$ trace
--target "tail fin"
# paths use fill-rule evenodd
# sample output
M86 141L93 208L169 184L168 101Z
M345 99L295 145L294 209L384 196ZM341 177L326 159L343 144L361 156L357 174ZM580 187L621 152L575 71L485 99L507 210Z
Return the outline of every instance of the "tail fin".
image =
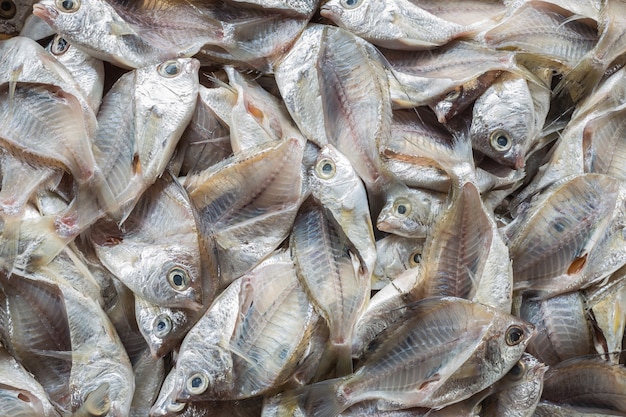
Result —
M348 375L353 373L352 350L351 343L337 344L332 344L331 342L331 347L336 357L336 368L335 372L337 377Z
M287 400L296 401L305 404L306 415L310 417L335 417L348 408L351 404L343 396L339 395L337 391L346 378L337 378L313 384L294 391L292 395L287 395Z
M559 96L567 93L575 104L584 97L596 87L604 74L605 68L601 65L596 65L599 63L591 57L585 57L570 71L564 75L563 79L557 85L553 94Z
M0 238L0 270L6 271L9 276L14 266L18 251L18 246L20 235L20 220L12 216L2 215L3 227L2 234Z
M55 220L51 217L34 218L25 219L20 222L20 233L18 247L21 252L17 254L14 266L14 270L21 271L32 271L40 267L48 264L58 254L73 240L75 236L59 236L55 228Z

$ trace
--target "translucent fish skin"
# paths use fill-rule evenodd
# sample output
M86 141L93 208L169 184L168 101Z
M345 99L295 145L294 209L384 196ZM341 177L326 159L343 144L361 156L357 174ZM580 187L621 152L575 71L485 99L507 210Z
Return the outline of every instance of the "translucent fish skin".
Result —
M574 292L539 301L530 298L523 300L519 313L520 317L535 325L537 333L528 346L529 351L547 365L554 365L564 360L593 353L593 346L592 329L586 318L586 313L582 295L578 292Z
M602 222L608 222L617 198L617 183L608 177L595 174L589 174L575 177L561 184L556 185L553 191L545 194L544 204L537 206L537 211L528 211L528 217L520 217L518 233L509 244L513 266L515 289L532 288L537 291L542 290L553 293L564 292L566 287L570 289L580 288L581 283L576 284L578 264L584 265L584 256L590 250L589 246L595 242L594 233L602 233L603 229ZM554 278L559 276L567 277L566 281L575 281L568 284L562 283L556 284ZM573 228L580 228L580 232L572 233ZM598 183L607 184L604 186L593 185ZM529 244L533 240L537 245Z
M301 165L303 146L297 139L292 139L268 148L254 150L236 155L209 169L191 177L187 177L184 185L197 212L203 256L207 257L205 265L209 266L207 273L216 288L222 288L251 269L274 250L287 237L301 200ZM247 181L254 178L253 182Z
M600 413L604 412L608 414L626 412L624 394L625 370L623 365L619 365L591 356L570 359L550 368L545 377L543 399L558 404L595 409Z
M370 275L363 273L350 242L332 217L330 218L319 205L303 206L296 218L290 239L290 246L295 263L298 268L298 275L312 300L328 323L330 334L329 339L331 348L337 351L339 364L349 372L352 367L351 343L354 325L365 306L369 292Z
M579 60L589 51L598 40L598 33L589 25L571 18L571 13L546 2L536 1L529 1L524 3L499 24L487 32L484 36L487 46L498 49L514 49L533 53L540 57L554 60L563 66L565 71L574 67Z

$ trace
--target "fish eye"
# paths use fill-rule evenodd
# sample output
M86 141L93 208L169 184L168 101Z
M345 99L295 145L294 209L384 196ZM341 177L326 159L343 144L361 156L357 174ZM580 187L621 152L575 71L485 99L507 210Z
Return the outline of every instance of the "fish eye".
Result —
M181 72L181 66L179 62L175 60L171 60L162 63L158 66L157 70L159 74L165 77L170 78L174 77Z
M187 272L183 269L179 267L173 267L168 271L167 277L169 284L176 290L181 291L187 289L189 286L189 276Z
M63 38L58 35L56 35L53 41L51 46L51 50L52 54L57 55L61 55L66 52L69 48L69 43Z
M420 251L414 251L410 256L409 261L409 265L412 267L414 267L420 264L421 260L421 255Z
M523 375L525 372L526 367L525 363L521 360L519 360L508 373L516 380L520 379Z
M153 331L156 337L161 338L165 337L171 332L172 328L172 323L170 318L166 314L161 314L155 318L153 325Z
M328 158L324 158L318 162L315 168L315 173L316 171L317 176L323 179L329 179L335 176L336 171L336 167L334 161Z
M80 0L56 0L56 5L58 9L64 12L72 13L76 11L80 8Z
M401 197L399 198L398 198L394 201L393 210L397 215L403 216L407 216L410 214L412 206L409 200L405 198Z
M342 0L341 3L341 4L344 8L351 9L355 8L361 4L361 0Z
M510 138L508 133L502 130L497 130L492 133L490 140L490 143L493 149L500 152L504 152L509 150L512 146L512 142Z
M188 392L193 395L199 395L203 393L207 389L209 384L208 377L203 373L198 372L192 375L187 379L186 386Z
M16 6L13 0L1 0L0 3L0 18L8 20L14 17L17 11Z
M505 339L507 345L512 346L518 345L524 338L524 331L520 326L513 325L508 328L506 332Z
M176 413L180 412L186 407L186 403L180 403L172 401L170 401L167 405L166 407L169 412Z
M449 101L451 101L455 100L461 96L462 90L463 89L462 86L460 86L458 87L446 94L445 99Z

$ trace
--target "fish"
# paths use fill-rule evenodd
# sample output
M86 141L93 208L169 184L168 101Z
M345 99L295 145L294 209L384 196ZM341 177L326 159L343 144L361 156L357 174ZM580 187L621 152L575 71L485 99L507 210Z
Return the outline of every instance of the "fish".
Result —
M470 133L473 148L488 157L499 163L514 169L523 169L525 162L525 154L540 133L544 124L548 109L547 105L543 110L535 107L534 98L537 94L531 94L530 86L524 78L506 72L498 78L476 101L473 106ZM549 89L543 88L549 101Z
M162 383L165 377L165 366L163 358L156 358L150 354L150 350L145 350L143 355L134 363L133 367L135 383L136 387L131 404L130 413L130 417L138 417L148 415L150 408L157 398Z
M4 347L0 347L0 380L2 383L2 388L0 391L0 403L4 412L14 416L40 415L44 417L59 417L60 415L48 397L48 395L39 382L12 356L7 351Z
M105 267L130 289L149 302L165 307L199 310L204 302L210 304L214 289L204 292L204 281L202 267L200 260L200 245L194 209L182 185L172 178L165 175L144 193L133 211L124 223L124 231L120 230L115 224L107 223L92 228L90 237L96 252Z
M327 209L356 250L356 254L360 260L360 267L364 276L369 280L373 271L376 259L374 234L370 211L367 202L367 193L363 183L351 163L348 157L333 145L329 144L321 149L316 159L314 167L310 169L309 184L313 199Z
M446 44L452 39L466 35L472 32L467 27L438 17L419 7L419 2L413 2L405 0L396 0L388 2L378 2L366 0L330 0L321 7L320 14L334 22L339 26L376 45L392 49L411 50L427 49Z
M562 293L579 288L583 283L578 280L578 274L583 269L588 254L609 221L617 200L618 191L616 182L609 177L598 174L587 174L574 177L557 184L536 201L535 209L528 209L506 233L514 239L506 239L513 265L514 291L530 289L545 295ZM607 185L592 185L600 182ZM512 232L519 226L518 233ZM580 230L573 233L573 228Z
M171 308L153 304L145 300L138 296L135 296L135 315L138 327L150 349L152 356L158 358L164 357L178 346L186 334L200 318L206 310L204 306L198 310L178 308ZM207 302L206 307L210 306Z
M420 265L415 265L402 272L383 288L375 293L368 302L365 310L358 319L355 325L352 341L352 357L357 358L362 357L369 343L380 333L385 329L392 326L404 316L404 308L415 300L424 298L425 286Z
M285 382L296 370L296 366L306 349L308 338L318 317L298 279L291 256L285 251L279 251L262 263L249 273L235 280L215 301L182 342L176 368L176 380L173 397L176 402L188 402L192 400L232 400L249 398L261 394ZM206 337L206 330L218 324L216 330L210 338ZM294 323L296 319L299 325L288 328L286 323Z
M327 322L330 331L328 349L335 357L337 371L339 375L352 373L352 339L353 329L357 319L365 307L370 291L370 274L361 266L355 249L335 218L320 205L304 203L295 220L290 238L290 249L297 269L298 275L312 302Z
M369 190L379 193L383 186L391 180L383 165L376 146L389 132L391 119L391 104L387 98L389 94L389 85L385 76L385 65L378 51L369 44L344 30L330 26L310 26L305 30L289 52L276 65L276 80L288 110L305 138L310 139L320 147L330 143L346 156ZM293 88L305 83L312 84L311 94L320 94L318 99L307 101L308 93L293 92ZM323 109L322 113L311 117L307 115L318 113L318 109ZM310 80L299 74L316 78ZM311 52L311 41L316 45ZM303 53L310 59L302 59ZM369 123L360 123L365 119Z
M534 330L532 326L510 315L482 305L464 300L446 297L425 299L406 308L405 314L411 318L399 320L398 325L384 331L371 342L365 357L354 373L345 377L323 381L306 387L292 395L301 395L310 408L310 416L335 416L355 404L370 399L378 400L379 408L391 410L418 406L425 407L441 407L464 399L486 387L509 371L519 359ZM494 360L498 362L489 375L482 375L477 381L476 366L480 363L490 366L495 365ZM441 320L450 324L444 328L436 326ZM494 351L485 356L487 345ZM436 334L427 336L431 331Z
M391 234L376 241L377 259L373 273L372 280L372 289L377 290L382 289L377 287L390 282L403 272L420 264L423 250L424 239L413 239Z
M409 188L402 185L387 189L387 200L378 216L376 225L379 230L409 238L426 238L430 233L436 220L445 209L448 195L428 190L416 188Z
M192 56L206 43L223 36L222 25L212 19L192 12L194 6L182 7L174 7L175 3L160 2L158 9L150 4L120 7L123 2L111 3L99 0L75 0L65 3L48 0L41 0L33 6L33 14L43 20L65 39L95 58L112 63L126 69L140 68L170 60ZM172 24L158 19L166 15ZM83 27L91 27L89 32L84 32ZM176 22L171 19L181 19Z
M204 101L204 92L209 89L200 84L196 105L196 107L191 120L183 133L177 145L175 157L171 160L168 169L173 175L182 176L197 173L224 159L232 154L232 150L230 142L230 130L227 124L220 120L209 104Z
M388 66L387 74L390 86L390 93L394 109L433 105L446 95L455 92L461 86L474 82L488 72L497 71L507 71L537 82L536 78L518 62L518 56L514 51L495 50L479 43L462 40L457 40L436 49L427 51L399 51L383 49L381 51Z
M598 42L599 36L594 23L584 19L572 12L563 9L549 2L537 1L525 1L497 25L482 35L487 46L497 49L512 49L532 54L535 59L548 61L546 66L553 67L563 73L574 68L577 64Z

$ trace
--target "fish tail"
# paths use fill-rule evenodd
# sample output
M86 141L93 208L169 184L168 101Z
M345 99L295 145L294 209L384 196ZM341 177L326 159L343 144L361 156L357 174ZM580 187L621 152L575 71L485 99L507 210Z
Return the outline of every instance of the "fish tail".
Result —
M302 393L297 396L303 400L306 405L306 415L310 417L336 417L351 405L344 397L337 392L345 378L337 378L316 383L302 388Z
M452 152L448 155L443 155L438 162L444 170L450 177L452 182L452 190L460 190L465 183L477 184L473 155L472 144L470 139L469 132L462 132L459 134L455 135L452 145Z
M55 222L55 228L58 234L63 237L75 237L84 231L90 226L105 215L105 213L99 201L98 196L94 196L94 191L92 187L80 186L73 200L67 208L56 217Z
M115 217L121 207L103 174L99 169L95 169L92 179L89 184L94 190L97 196L99 204L104 211Z
M14 266L18 251L19 236L21 221L12 216L2 215L3 227L0 243L0 270L6 271L10 274Z
M353 372L352 351L352 347L350 343L337 344L331 343L331 350L336 359L336 363L335 372L336 376L343 376L351 374Z
M16 255L16 260L14 264L14 270L23 271L33 271L46 265L68 245L73 240L75 236L65 237L59 236L55 229L54 219L51 217L42 217L38 218L21 220L19 228L20 236L20 241L25 240L25 249Z
M554 95L557 96L568 94L573 102L575 104L595 88L604 74L604 67L592 57L590 58L585 58L578 63L572 70L565 74L560 82L555 88Z

